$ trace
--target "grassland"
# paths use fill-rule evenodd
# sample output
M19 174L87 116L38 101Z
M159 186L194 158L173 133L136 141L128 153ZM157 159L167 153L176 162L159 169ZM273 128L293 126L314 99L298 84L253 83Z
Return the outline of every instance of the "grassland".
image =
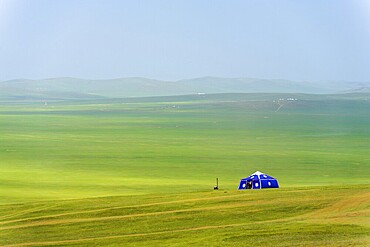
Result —
M134 99L113 99L82 101L52 101L46 107L42 101L3 101L0 107L1 140L0 145L0 244L5 246L72 245L96 246L100 245L123 246L171 245L228 246L253 244L283 246L365 246L369 244L370 168L369 141L370 105L367 95L338 95L334 96L263 94L187 96ZM240 192L236 191L239 179L257 170L260 170L278 178L282 189ZM216 176L220 179L221 191L211 191ZM297 101L277 100L298 97Z
M259 245L267 246L366 246L369 242L369 223L367 218L369 211L369 186L357 186L332 187L286 188L275 190L249 191L245 192L229 191L204 192L158 195L116 197L32 203L1 207L0 242L3 246L48 246L52 245L71 246L175 246L226 246L247 245L252 242Z

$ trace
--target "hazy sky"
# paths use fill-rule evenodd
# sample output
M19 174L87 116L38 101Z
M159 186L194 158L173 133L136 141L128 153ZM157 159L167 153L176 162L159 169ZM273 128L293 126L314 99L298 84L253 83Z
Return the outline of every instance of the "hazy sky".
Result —
M260 0L149 0L145 1L135 0L130 1L120 0L0 0L0 80L23 78L35 79L64 76L96 79L138 76L170 80L205 76L279 78L298 80L345 80L370 81L370 0L305 0L296 1L272 0L268 1Z

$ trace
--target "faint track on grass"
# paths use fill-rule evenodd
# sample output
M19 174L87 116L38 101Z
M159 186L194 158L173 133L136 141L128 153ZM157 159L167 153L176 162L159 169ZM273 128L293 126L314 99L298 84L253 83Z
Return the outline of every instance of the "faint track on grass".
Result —
M12 220L4 221L0 221L0 225L4 225L18 222L34 220L54 218L73 215L90 213L101 212L112 210L128 208L134 208L147 207L159 205L175 204L180 203L192 202L223 199L225 198L244 197L247 195L245 194L241 194L239 195L234 195L220 196L201 198L186 199L180 200L160 202L155 202L151 203L134 205L130 205L111 207L95 209L72 212L63 213L50 215L46 215L34 217L24 218ZM55 205L51 207L54 207L58 205ZM1 227L0 230L2 229Z
M67 240L49 241L41 242L33 242L13 244L7 245L3 245L3 247L8 247L31 246L55 245L68 244L72 244L84 242L102 240L115 239L131 237L142 237L155 235L170 234L186 232L205 230L214 229L219 229L233 227L240 227L250 225L267 223L278 222L283 222L288 219L279 219L277 220L271 220L256 222L240 223L220 225L202 226L198 227L188 228L173 230L163 231L144 233L137 233L118 235L98 237L86 238L75 239Z
M236 208L241 207L245 207L250 205L250 203L244 203L242 204L235 204L224 206L205 207L184 209L152 212L144 213L123 215L111 216L98 217L82 218L68 219L50 220L38 222L16 225L1 227L0 231L7 230L25 228L42 226L46 226L75 223L80 223L100 221L110 221L127 219L141 217L153 216L169 214L180 213L192 212L203 211L210 211L214 210ZM256 212L261 210L256 209L254 210L250 210L247 212ZM271 202L266 202L267 204Z
M40 207L36 207L29 209L21 211L11 214L3 216L0 217L0 220L8 219L11 218L23 215L30 213L32 213L45 210L45 209L49 209L60 205L48 205L46 206ZM1 221L0 224L2 223Z
M303 215L307 221L319 223L323 221L327 222L330 221L334 223L346 223L350 224L355 222L357 224L363 224L369 226L370 222L369 218L370 216L370 192L366 192L364 193L359 193L343 199L327 207L313 211L313 212Z

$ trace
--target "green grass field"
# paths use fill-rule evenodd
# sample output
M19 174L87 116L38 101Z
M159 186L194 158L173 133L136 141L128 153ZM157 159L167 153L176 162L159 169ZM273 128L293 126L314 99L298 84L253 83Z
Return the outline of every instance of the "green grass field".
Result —
M84 246L149 246L230 246L256 244L263 246L369 246L370 218L370 103L366 94L343 95L226 94L221 95L163 97L135 99L114 99L83 101L50 101L46 107L42 101L2 101L0 108L0 245L7 246L69 245ZM280 189L255 191L236 191L239 179L248 176L257 169L279 179ZM212 191L216 176L220 179L220 191ZM297 101L277 101L289 97L298 98Z

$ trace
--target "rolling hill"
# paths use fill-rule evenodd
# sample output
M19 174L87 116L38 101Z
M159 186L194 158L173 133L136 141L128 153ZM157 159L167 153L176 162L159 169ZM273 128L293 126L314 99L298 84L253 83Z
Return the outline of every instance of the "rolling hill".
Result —
M130 97L164 96L177 95L202 94L233 93L298 93L325 94L343 92L363 92L359 89L370 88L370 83L362 82L337 82L315 83L301 82L273 79L275 80L247 78L233 78L205 77L186 80L172 81L163 81L137 77L102 80L89 80L65 77L63 78L58 78L35 80L20 79L0 82L0 99L44 100L75 99L123 98Z

